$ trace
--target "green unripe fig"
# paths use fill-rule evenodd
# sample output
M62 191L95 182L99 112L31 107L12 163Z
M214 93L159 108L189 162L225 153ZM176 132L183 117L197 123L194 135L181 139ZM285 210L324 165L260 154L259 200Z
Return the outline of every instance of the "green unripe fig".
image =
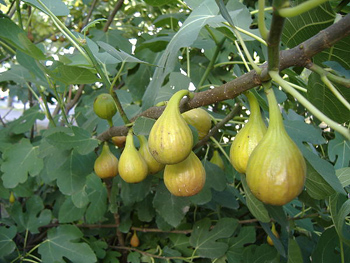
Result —
M112 121L113 116L117 113L117 108L115 102L113 98L110 94L106 93L102 94L98 95L96 99L94 101L93 107L95 114L99 117L103 119L105 119L109 122L110 126L113 126Z
M203 139L208 133L211 128L211 118L208 112L201 108L196 108L183 113L182 114L182 115L186 122L191 125L197 130L199 139Z
M206 176L205 170L201 162L197 156L191 151L190 155L183 161L179 163L171 165L166 165L164 172L164 182L167 188L173 195L178 196L192 196L200 192L205 184Z
M154 174L164 169L165 165L160 163L154 158L150 152L148 147L148 143L146 137L143 135L139 135L138 137L140 142L140 146L139 151L142 156L146 162L148 167L149 174Z
M218 151L216 150L214 150L212 158L210 160L211 163L215 164L220 167L220 168L224 170L225 168L224 162L223 161Z
M246 95L248 99L250 106L250 114L248 122L245 125L238 133L235 138L230 148L230 159L233 166L239 173L245 173L249 157L254 149L258 144L265 134L267 129L265 124L262 118L258 101L252 93L248 92Z
M11 191L9 199L9 201L12 205L16 200L16 199L14 195L13 191Z
M106 178L110 178L115 177L118 173L118 161L117 157L113 155L113 154L110 150L107 142L104 142L103 147L101 153L95 161L94 166L94 170L97 176L103 179Z
M185 96L189 96L190 92L187 90L180 90L173 95L162 114L153 126L150 132L149 139L148 138L149 149L154 158L159 162L163 164L176 164L186 159L190 153L193 146L193 137L192 132L188 125L182 116L179 109L180 100Z
M280 206L288 203L300 194L304 187L306 175L306 166L304 158L299 149L287 133L284 127L282 118L274 93L272 89L266 89L267 99L268 97L270 119L269 126L265 135L258 145L253 151L248 162L246 174L247 183L253 195L266 204L276 205Z
M118 167L120 176L125 182L130 183L138 183L144 180L148 173L148 169L147 164L140 153L135 147L133 137L132 129L130 129L127 136L126 140L126 144L124 149L120 157L119 163Z

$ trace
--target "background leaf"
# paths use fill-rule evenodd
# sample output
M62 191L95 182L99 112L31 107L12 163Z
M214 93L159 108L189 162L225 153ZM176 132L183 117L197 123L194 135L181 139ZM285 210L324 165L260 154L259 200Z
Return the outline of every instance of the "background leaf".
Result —
M333 120L337 122L342 123L346 122L350 120L349 113L348 115L349 110L345 107L329 89L321 80L319 75L315 73L311 73L308 79L308 88L307 97L309 101L327 116ZM335 84L334 85L336 88L345 99L349 101L350 99L350 93L349 89L339 85Z
M49 230L47 239L39 248L39 254L41 254L43 261L49 263L63 262L63 257L67 258L73 262L80 263L93 263L97 261L96 257L94 253L90 247L86 244L78 241L83 237L83 233L76 227L71 225L63 225Z
M186 214L189 208L190 202L188 198L184 197L178 197L173 195L168 191L163 183L160 183L157 188L155 196L153 201L153 205L159 215L169 224L174 227L178 226Z
M262 202L257 199L252 193L249 188L247 184L246 179L244 175L241 175L241 179L246 195L246 199L247 205L250 211L254 216L256 218L260 221L265 223L270 222L270 217L267 210Z
M16 236L17 230L15 226L12 226L8 228L4 226L0 226L0 257L3 257L12 253L16 247L16 245L13 239Z
M59 0L41 0L44 4L54 15L59 16L65 16L69 15L69 10L63 1ZM42 6L38 1L34 0L27 0L23 2L26 2L34 6L39 9L45 13L47 12L42 8Z
M335 135L336 133L335 139L330 141L329 143L328 150L328 154L331 161L336 163L334 164L335 169L336 169L344 167L348 167L350 163L350 142L338 133L336 131Z
M46 139L48 143L57 148L63 150L69 150L74 148L80 154L84 155L92 152L98 145L98 140L91 138L91 134L87 131L81 128L74 126L70 129L68 128L62 129L62 127L55 129L54 128L50 130L50 133L46 133Z
M190 244L195 248L196 254L203 257L214 258L218 258L222 256L226 252L228 248L227 244L223 242L219 242L218 239L230 237L238 226L238 222L236 219L228 218L224 218L220 219L214 227L210 231L211 222L209 218L206 218L199 221L194 224L193 231L190 238Z
M38 196L34 195L28 199L26 203L26 209L22 211L22 206L17 202L14 204L11 210L11 215L17 224L18 230L20 232L27 230L34 234L39 232L38 228L42 226L47 225L51 220L51 211L47 209L44 209L44 205L42 199Z
M1 166L1 170L3 173L2 178L5 188L12 188L16 187L20 183L24 183L27 179L29 173L32 177L38 175L43 167L43 160L38 157L39 150L37 146L35 147L32 146L28 139L22 139L18 144L14 144L10 147L5 150L2 157L3 161Z

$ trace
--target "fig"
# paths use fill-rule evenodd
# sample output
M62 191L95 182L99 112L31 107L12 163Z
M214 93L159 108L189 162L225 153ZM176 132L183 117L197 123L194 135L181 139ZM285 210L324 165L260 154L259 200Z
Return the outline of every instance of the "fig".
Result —
M183 113L182 114L182 115L186 122L191 125L197 130L199 139L203 139L208 133L211 128L211 118L208 112L201 108L196 108Z
M193 137L192 132L188 125L182 116L179 109L180 100L185 96L189 96L190 92L187 90L180 90L173 95L169 101L163 113L162 114L153 126L150 132L148 142L150 152L157 161L163 164L176 164L186 159L189 155L192 149L193 143Z
M179 163L171 165L166 165L164 172L164 182L169 192L176 196L192 196L200 192L205 184L206 176L205 170L201 162L197 156L191 151L190 155L183 161Z
M118 173L118 160L117 158L110 150L107 142L104 142L103 147L101 153L95 161L94 166L94 170L97 176L103 179L106 178L110 178L115 177Z
M135 230L130 240L130 245L133 247L138 247L140 245L140 241L136 233L136 232Z
M220 168L224 170L225 168L224 162L223 161L218 151L216 150L214 150L212 158L210 160L211 163L215 164L220 167Z
M14 203L16 199L14 195L13 191L11 191L9 199L9 201L12 205Z
M115 136L111 138L111 139L113 143L113 144L119 148L123 148L125 147L126 137L127 136Z
M230 159L233 166L239 173L245 173L249 157L254 149L258 144L265 134L267 129L265 124L262 118L258 101L252 93L248 92L246 95L248 99L250 106L250 115L247 124L239 131L234 140L230 148Z
M274 222L272 222L271 232L273 233L276 238L279 238L279 234L276 229ZM274 243L270 236L267 236L267 243L272 246L274 245Z
M99 117L107 120L110 126L113 126L112 121L112 117L116 114L117 110L117 108L115 102L113 98L110 94L106 93L101 93L103 94L98 95L96 99L94 100L93 107L95 114Z
M145 136L143 135L139 135L138 137L140 142L140 146L139 151L142 156L146 162L148 167L148 170L149 174L154 174L164 169L165 165L158 162L152 155L149 150L148 146L148 142Z
M137 183L143 181L146 177L148 173L148 169L147 164L142 156L139 152L135 147L134 142L132 129L130 129L127 136L126 140L126 144L124 149L120 157L118 168L120 176L125 182L130 183Z
M287 133L284 127L282 118L274 93L272 89L267 89L266 92L268 100L270 119L269 126L265 135L258 145L253 151L248 162L246 174L247 183L253 195L266 204L276 205L280 206L288 203L300 194L304 187L306 175L306 166L304 158L299 149Z

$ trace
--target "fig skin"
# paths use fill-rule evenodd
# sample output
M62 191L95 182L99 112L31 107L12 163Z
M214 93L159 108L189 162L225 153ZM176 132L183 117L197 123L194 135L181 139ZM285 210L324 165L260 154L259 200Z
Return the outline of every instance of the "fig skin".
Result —
M200 140L204 138L208 133L211 128L211 117L208 112L201 108L196 108L183 113L182 114L182 115L186 122L196 128L197 132L198 132L198 136Z
M142 181L147 177L148 171L147 163L145 161L142 156L134 146L133 134L131 129L130 129L127 136L126 140L126 144L124 149L120 157L119 163L118 167L120 176L125 182L130 183L138 183Z
M230 148L230 159L233 166L239 173L245 173L246 171L248 161L251 154L254 149L258 144L265 134L267 130L266 126L262 118L258 101L252 93L248 92L246 95L248 99L250 106L250 111L251 113L247 123L245 125L238 133L235 138Z
M14 195L13 191L11 191L9 199L9 201L12 205L16 200L16 199Z
M138 247L140 245L140 241L136 233L136 232L135 230L130 240L130 245L133 247Z
M171 165L166 165L164 171L164 182L166 186L170 193L176 196L192 196L200 192L205 184L206 176L205 170L201 162L197 156L191 151L190 155L183 161L179 163Z
M141 135L139 135L138 138L140 142L140 146L139 151L142 156L146 162L148 167L148 170L149 174L155 174L160 171L164 169L165 165L158 162L152 155L149 150L148 146L148 142L145 136Z
M252 153L249 159L247 167L246 176L248 185L255 197L267 204L279 206L285 205L300 194L304 187L306 175L306 166L304 158L299 149L293 141L288 135L284 127L282 117L274 94L272 89L268 89L266 92L269 104L270 118L269 126L266 134Z
M99 117L103 119L106 119L110 125L111 126L113 126L112 121L112 117L116 114L117 110L117 108L115 102L113 98L110 94L106 93L101 93L103 94L98 95L96 99L94 101L93 107L95 114Z
M127 136L115 136L111 138L111 139L113 143L113 144L119 148L123 148L125 147L126 137Z
M101 154L99 156L95 161L94 166L94 170L97 176L103 179L106 178L110 178L115 177L118 173L118 161L117 157L113 155L113 154L110 150L107 142L104 142Z
M216 150L214 150L212 158L210 160L211 163L215 164L221 168L223 170L225 170L225 166L223 161L218 151Z
M187 90L180 90L174 94L168 103L163 113L153 126L150 132L148 140L149 149L152 155L159 163L166 164L176 164L186 159L189 155L193 146L193 137L192 132L188 125L180 113L179 106L180 101L185 95L189 96L190 92Z

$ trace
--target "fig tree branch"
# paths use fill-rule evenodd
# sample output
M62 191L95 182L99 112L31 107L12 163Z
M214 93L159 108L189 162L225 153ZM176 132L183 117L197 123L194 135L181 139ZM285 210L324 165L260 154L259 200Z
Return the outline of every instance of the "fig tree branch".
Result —
M104 26L103 31L106 32L108 31L109 27L113 21L116 14L121 7L122 7L124 0L118 0L113 10L109 16L107 21L105 25Z
M350 35L350 13L343 18L309 39L303 42L295 47L288 50L284 50L280 52L280 58L279 71L293 66L302 67L307 67L311 62L311 58L321 52L329 48L342 39ZM270 80L267 69L268 65L265 63L260 66L262 69L262 74L258 75L255 70L253 70L239 77L216 88L196 93L195 92L194 98L189 101L184 101L181 105L181 112L194 108L212 104L222 101L235 98L243 92L253 88L259 86L264 82ZM104 141L109 139L114 136L126 135L128 128L124 126L117 127L114 127L99 135L97 139ZM131 119L132 122L138 117L142 116L155 119L159 117L163 111L165 107L152 107Z

